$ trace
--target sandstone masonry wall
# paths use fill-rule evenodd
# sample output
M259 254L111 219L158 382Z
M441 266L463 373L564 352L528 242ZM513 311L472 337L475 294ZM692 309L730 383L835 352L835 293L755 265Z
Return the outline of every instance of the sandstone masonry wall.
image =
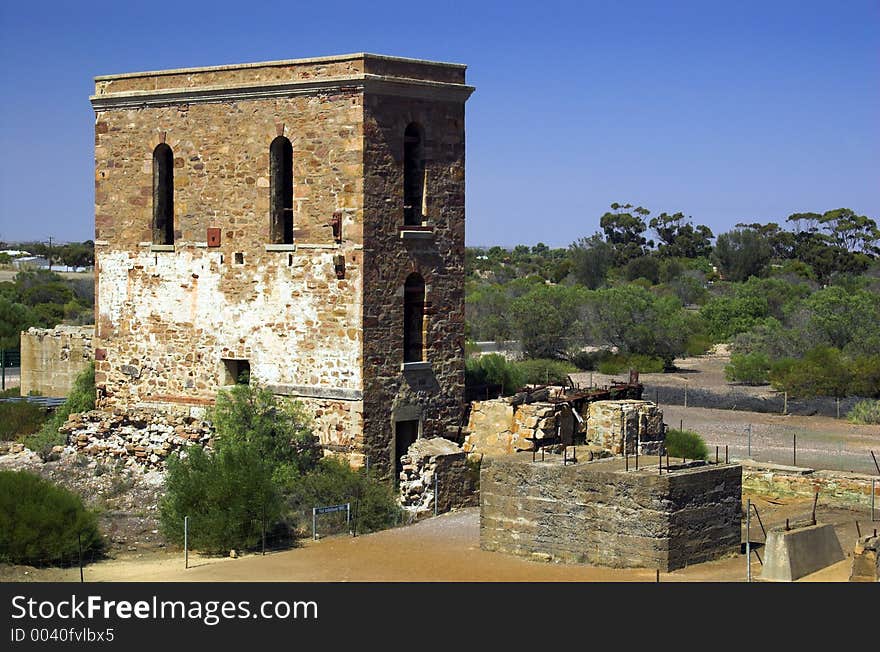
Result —
M94 356L92 343L95 330L94 326L71 326L61 325L51 329L31 328L21 334L21 392L23 396L35 392L47 397L67 397L77 376L87 368Z
M394 470L394 421L420 418L423 438L445 436L448 429L461 425L464 403L464 106L460 101L421 100L378 94L367 96L364 109L364 318L363 322L364 392L364 434L368 453L378 466ZM412 121L424 128L426 170L425 175L426 213L423 220L431 229L428 237L409 238L400 232L404 223L403 176L404 131ZM404 285L408 274L418 272L425 281L424 359L428 368L402 370L403 350Z
M481 512L480 542L481 548L549 560L586 563L615 567L636 567L657 568L666 571L714 559L740 550L741 468L735 464L694 466L658 476L656 469L624 472L618 459L564 466L557 462L531 463L531 456L483 457L480 480Z
M302 401L315 418L316 432L327 450L347 453L356 464L368 453L375 468L394 469L394 421L419 418L423 437L440 435L459 424L463 397L464 295L464 103L472 89L464 85L464 66L361 54L321 58L98 77L92 102L95 109L96 297L96 384L100 409L153 410L199 417L230 378L224 360L248 360L252 381ZM412 120L422 125L426 138L428 220L434 227L431 239L403 240L403 134ZM270 244L269 145L280 134L292 141L294 244ZM410 271L419 271L427 282L426 357L431 369L402 373L403 284ZM174 245L152 244L153 150L162 142L173 148ZM208 229L220 229L220 243L209 243Z
M871 509L871 480L875 480L875 506L880 511L880 477L840 471L818 470L742 460L744 493L774 499L789 499L794 498L811 500L818 491L820 504L847 509Z

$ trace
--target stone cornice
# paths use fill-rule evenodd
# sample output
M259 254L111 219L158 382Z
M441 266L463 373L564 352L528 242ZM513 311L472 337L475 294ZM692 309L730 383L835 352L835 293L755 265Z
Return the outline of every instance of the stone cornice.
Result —
M475 88L464 84L365 74L357 74L338 77L287 82L224 85L113 93L90 96L90 101L95 111L119 109L170 106L182 104L250 100L332 92L353 91L371 94L387 95L455 102L465 102Z

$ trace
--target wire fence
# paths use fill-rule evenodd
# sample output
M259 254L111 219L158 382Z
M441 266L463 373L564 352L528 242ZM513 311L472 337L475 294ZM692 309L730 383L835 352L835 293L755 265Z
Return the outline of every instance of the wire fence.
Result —
M644 384L643 399L654 401L659 405L677 405L703 408L805 416L821 416L839 418L846 415L854 405L865 399L857 397L850 397L839 399L831 397L820 397L809 399L796 399L788 397L785 393L769 396L757 396L741 390L731 389L720 392L689 386L656 385Z

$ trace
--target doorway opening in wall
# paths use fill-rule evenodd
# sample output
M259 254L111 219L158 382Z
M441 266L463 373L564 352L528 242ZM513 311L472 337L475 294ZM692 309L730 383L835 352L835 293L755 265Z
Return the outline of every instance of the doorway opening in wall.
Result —
M399 486L399 481L402 470L402 464L401 460L402 456L406 454L411 444L415 442L419 435L419 420L405 420L395 422L395 486Z
M250 368L249 361L245 359L222 359L223 365L223 385L235 385L237 384L248 385L250 381Z

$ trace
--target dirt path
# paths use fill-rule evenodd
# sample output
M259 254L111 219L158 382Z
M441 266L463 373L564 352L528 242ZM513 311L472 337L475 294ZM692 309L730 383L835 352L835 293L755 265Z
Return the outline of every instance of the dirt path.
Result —
M656 577L653 569L609 569L577 564L553 564L479 550L479 509L473 508L454 512L409 526L354 538L341 537L306 543L300 548L262 556L250 555L237 559L190 556L191 569L184 570L181 552L153 553L110 560L87 566L84 574L87 581L470 581L573 581L654 582ZM744 581L746 577L745 557L739 555L669 573L661 573L661 581ZM7 581L79 581L79 569L30 569L8 566L0 571L0 579ZM844 551L851 551L855 536L855 520L860 517L865 528L864 515L842 510L819 510L821 521L835 523ZM809 514L810 503L776 504L758 501L765 525L782 523L786 517L801 518ZM847 561L823 571L821 576L804 578L813 581L847 581L851 562ZM751 538L759 546L763 538L756 523ZM756 577L761 569L756 560L752 569Z

